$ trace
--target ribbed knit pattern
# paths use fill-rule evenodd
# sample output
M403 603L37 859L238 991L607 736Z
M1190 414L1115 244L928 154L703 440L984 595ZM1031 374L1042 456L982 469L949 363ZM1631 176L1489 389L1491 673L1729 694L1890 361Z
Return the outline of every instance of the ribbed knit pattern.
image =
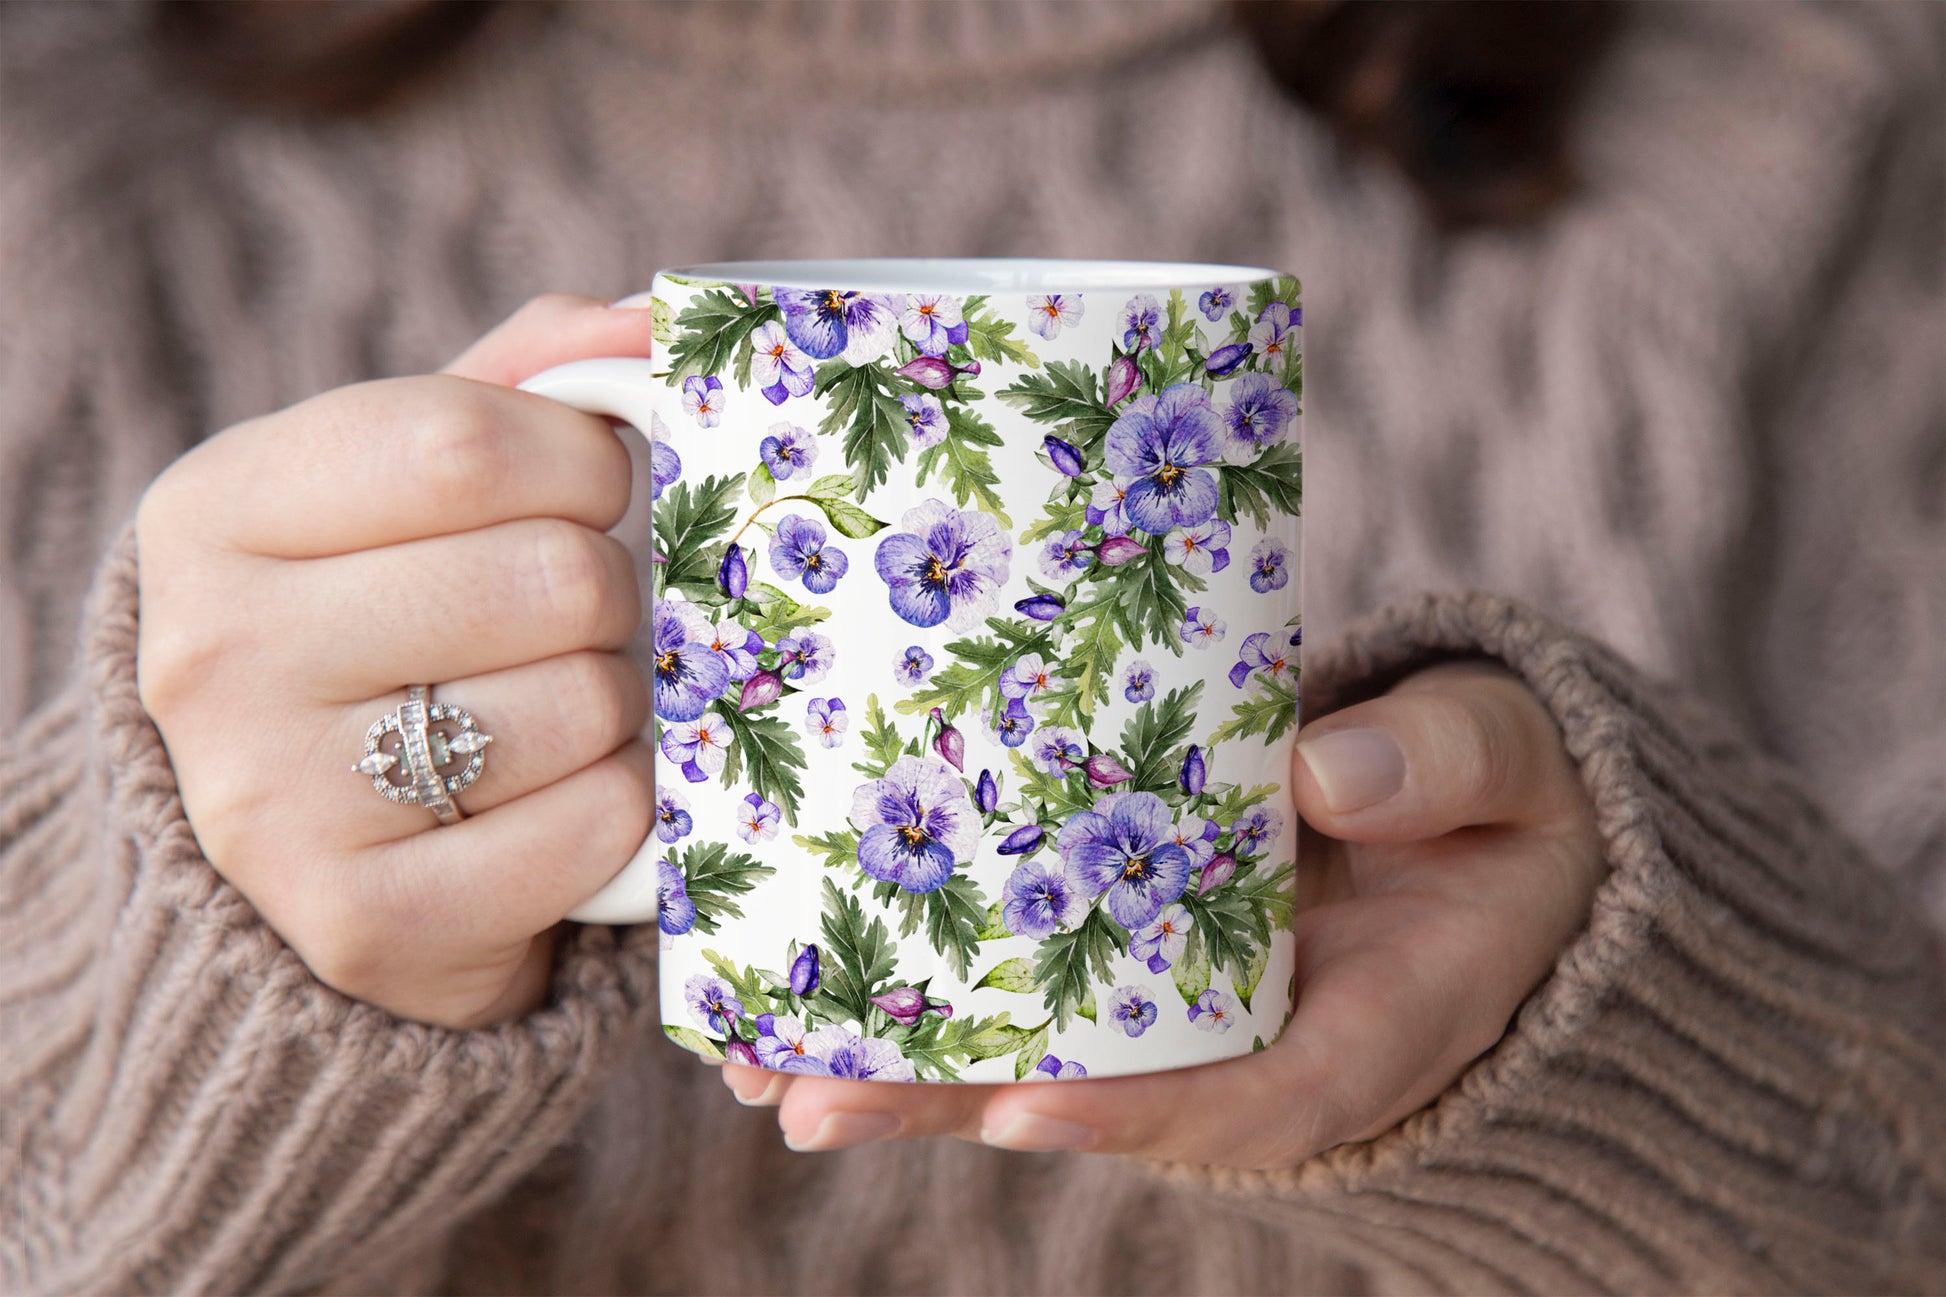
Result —
M240 115L171 82L142 51L142 6L0 6L0 745L0 1150L0 1291L1264 1292L1269 1291L1946 1291L1946 1007L1937 927L1946 912L1946 597L1942 561L1942 12L1937 6L1644 6L1597 86L1580 135L1588 188L1542 231L1436 241L1392 178L1346 161L1275 93L1208 4L683 4L509 9L452 68L377 122L293 122ZM122 527L143 485L198 437L336 384L435 367L529 294L554 288L618 297L663 265L720 258L868 254L1085 255L1223 259L1291 268L1307 283L1306 709L1314 717L1444 653L1486 653L1522 674L1555 717L1596 804L1611 871L1589 923L1502 1041L1433 1106L1381 1138L1277 1175L993 1152L944 1140L802 1158L654 1029L653 932L582 930L563 953L549 1006L526 1021L472 1034L404 1024L326 990L201 857L134 685L136 557Z

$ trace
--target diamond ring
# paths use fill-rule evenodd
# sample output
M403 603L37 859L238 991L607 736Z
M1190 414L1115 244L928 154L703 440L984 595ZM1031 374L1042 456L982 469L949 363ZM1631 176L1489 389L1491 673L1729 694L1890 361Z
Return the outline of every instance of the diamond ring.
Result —
M407 698L396 710L374 721L365 734L365 755L351 770L372 779L374 790L394 803L420 806L433 812L442 825L454 824L465 818L451 798L475 782L483 769L485 747L493 740L464 708L429 701L430 686L410 685Z

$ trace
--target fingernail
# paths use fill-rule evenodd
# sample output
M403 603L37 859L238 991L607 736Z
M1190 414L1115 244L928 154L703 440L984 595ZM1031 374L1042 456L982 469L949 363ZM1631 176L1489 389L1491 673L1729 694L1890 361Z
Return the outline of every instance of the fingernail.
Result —
M899 1118L888 1113L865 1113L833 1112L826 1115L810 1138L803 1141L796 1140L787 1131L784 1138L787 1147L798 1152L831 1151L878 1140L896 1132L900 1124Z
M746 1106L772 1106L777 1100L783 1087L783 1076L740 1065L725 1065L722 1075L738 1102Z
M609 309L645 309L649 307L653 299L653 291L644 291L611 301L607 305Z
M1017 1151L1048 1151L1082 1149L1092 1145L1097 1138L1095 1132L1086 1126L1029 1112L1018 1114L1004 1127L998 1130L982 1127L981 1141L991 1146Z
M1375 728L1351 728L1331 732L1299 743L1298 751L1319 787L1331 812L1341 814L1362 809L1389 798L1401 790L1405 777L1405 759L1401 747L1387 731Z

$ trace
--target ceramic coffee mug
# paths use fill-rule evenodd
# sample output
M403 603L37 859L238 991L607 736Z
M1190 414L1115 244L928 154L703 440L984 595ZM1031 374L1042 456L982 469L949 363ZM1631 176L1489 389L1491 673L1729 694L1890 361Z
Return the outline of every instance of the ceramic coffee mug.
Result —
M660 922L664 1032L696 1053L800 1072L873 1079L982 1082L1146 1072L1242 1055L1275 1038L1290 1010L1296 822L1285 791L1298 710L1301 313L1298 281L1268 270L1224 266L1070 261L881 261L722 263L655 276L656 359L578 362L535 377L526 388L634 423L651 435L653 462L653 677L659 810L655 829L629 867L573 916L585 922Z

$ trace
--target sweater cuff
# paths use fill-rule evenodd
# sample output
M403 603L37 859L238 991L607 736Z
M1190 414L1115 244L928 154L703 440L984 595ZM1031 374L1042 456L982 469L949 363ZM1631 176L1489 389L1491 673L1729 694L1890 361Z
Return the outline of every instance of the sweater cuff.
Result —
M19 1136L25 1170L47 1200L21 1216L46 1234L26 1247L43 1258L30 1286L42 1291L281 1290L315 1287L332 1273L389 1265L497 1196L568 1134L598 1087L618 1042L653 1027L655 929L576 928L562 942L546 1007L516 1022L466 1032L404 1021L327 988L203 857L183 813L166 749L136 695L137 568L133 527L124 532L98 572L86 627L87 692L72 709L71 732L41 738L86 752L63 802L44 809L90 846L40 874L51 889L73 893L49 904L72 915L48 964L72 970L41 989L45 1020L83 1023L28 1064L25 1085L45 1088L41 1134Z
M1450 657L1493 658L1521 676L1556 722L1592 801L1609 871L1587 923L1500 1041L1431 1106L1375 1140L1335 1148L1297 1167L1267 1172L1149 1162L1162 1178L1253 1198L1259 1210L1329 1217L1370 1256L1390 1258L1399 1282L1560 1291L1696 1289L1890 1291L1937 1283L1946 1192L1940 1093L1946 1093L1946 1008L1938 943L1889 878L1834 829L1781 766L1761 756L1716 715L1649 681L1608 649L1507 598L1477 594L1423 597L1379 611L1304 663L1307 718L1377 695L1408 673Z

